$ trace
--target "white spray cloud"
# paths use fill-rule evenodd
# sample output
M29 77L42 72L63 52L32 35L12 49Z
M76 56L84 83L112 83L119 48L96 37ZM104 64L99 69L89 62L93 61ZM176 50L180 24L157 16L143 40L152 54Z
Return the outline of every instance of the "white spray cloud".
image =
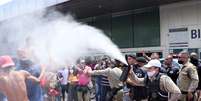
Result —
M0 49L7 48L0 52L3 54L8 53L10 54L17 50L17 48L22 47L26 47L28 42L29 47L38 59L43 63L48 63L51 58L57 63L61 64L70 63L75 63L75 61L81 57L90 55L95 52L100 52L117 59L125 63L127 63L116 45L112 43L110 39L104 35L102 31L91 26L86 25L78 22L73 19L70 15L64 16L57 12L53 11L49 16L44 17L44 13L35 14L30 16L30 15L21 16L11 20L3 22L0 26L1 26L0 30L1 36L0 41L7 41L2 44Z

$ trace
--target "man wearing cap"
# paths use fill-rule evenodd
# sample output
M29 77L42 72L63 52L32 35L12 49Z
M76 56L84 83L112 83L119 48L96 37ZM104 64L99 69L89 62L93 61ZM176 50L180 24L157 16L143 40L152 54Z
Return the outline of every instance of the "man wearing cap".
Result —
M147 98L147 92L146 87L133 85L130 89L130 93L132 100L137 101L145 101ZM146 63L146 59L143 57L137 57L136 59L136 63L134 67L133 68L134 73L136 74L138 78L145 78L143 77L147 76L146 71L142 69Z
M171 79L171 78L166 75L159 73L161 66L161 64L159 60L155 59L151 60L150 60L147 65L143 66L147 69L147 74L148 76L144 78L138 78L136 74L132 71L130 71L130 75L129 75L132 81L137 85L141 86L145 86L147 87L148 101L176 101L178 100L181 93L180 89L177 86Z
M182 66L182 67L179 73L178 82L178 86L180 89L182 93L182 95L180 100L183 101L193 101L194 98L194 94L198 85L199 80L197 71L196 66L195 66L191 63L189 61L189 56L188 52L182 51L184 52L179 53L178 58L178 64L179 62Z
M39 83L40 81L40 80L36 78L29 73L25 71L21 70L22 71L13 71L14 63L10 56L1 56L0 59L0 90L6 97L7 95L8 101L28 101L27 92L26 87L25 80L29 79Z
M139 68L145 70L144 68L144 64L145 66L147 64L147 60L143 57L139 57L135 60L137 61L137 66L141 67Z
M133 85L131 81L129 80L125 80L127 81L123 83L124 85L123 86L123 90L124 94L123 97L123 101L131 101L133 98L134 92L132 88L133 88ZM126 55L125 57L127 61L129 66L132 67L136 66L137 62L136 60L136 56L134 55L128 54L130 55ZM121 78L124 74L125 70L123 70L123 73L121 75L120 80Z

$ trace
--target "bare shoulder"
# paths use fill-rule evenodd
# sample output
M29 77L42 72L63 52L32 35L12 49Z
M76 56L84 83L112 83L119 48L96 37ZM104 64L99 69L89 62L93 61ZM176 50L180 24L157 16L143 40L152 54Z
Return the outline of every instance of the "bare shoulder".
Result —
M4 85L7 81L8 83L9 78L7 74L7 76L4 76L0 75L0 85L1 87L3 83Z
M0 76L0 91L3 90L3 92L6 87L5 88L6 85L7 80L8 82L8 78L4 76Z
M24 76L30 75L30 73L24 70L20 70L18 73L22 74L20 75L26 75Z
M91 67L90 66L86 66L86 69L91 69Z
M5 81L6 77L5 79L5 76L0 76L0 82L3 81Z

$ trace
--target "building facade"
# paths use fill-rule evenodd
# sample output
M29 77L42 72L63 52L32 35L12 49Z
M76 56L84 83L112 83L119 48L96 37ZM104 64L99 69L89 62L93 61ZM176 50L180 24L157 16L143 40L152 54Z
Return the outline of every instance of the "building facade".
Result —
M166 52L165 54L169 53L170 52L176 52L176 53L183 50L186 50L190 52L194 52L198 53L201 58L201 35L200 31L201 25L201 1L197 0L193 0L195 1L190 1L182 2L166 5L160 6L160 27L161 43L161 47L165 47Z
M116 12L107 13L102 15L95 16L91 16L86 18L81 18L80 21L100 29L104 31L104 32L113 42L119 46L123 53L140 53L141 51L150 52L159 52L163 57L170 53L178 53L183 50L189 51L189 53L194 52L198 53L200 58L201 52L201 34L200 29L201 25L201 1L197 0L184 0L182 1L176 2L165 4L167 3L157 5L153 5L145 7L144 6L137 9L134 9Z
M63 13L68 13L68 11L76 17L79 21L84 23L95 27L102 30L115 44L117 44L123 53L140 53L141 51L150 52L160 52L161 56L165 56L169 53L177 53L183 50L187 50L190 52L197 52L201 58L201 0L163 0L164 2L156 0L118 0L111 3L106 0L84 0L86 1L78 0L13 0L13 1L1 6L0 7L0 21L35 11L48 7L52 7L57 9Z

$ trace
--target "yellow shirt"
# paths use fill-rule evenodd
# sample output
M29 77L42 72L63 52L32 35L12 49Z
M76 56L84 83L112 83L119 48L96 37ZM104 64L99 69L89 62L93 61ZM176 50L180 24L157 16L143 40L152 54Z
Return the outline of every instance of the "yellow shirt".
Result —
M69 81L70 83L74 83L78 82L78 80L77 75L70 74L69 77Z

